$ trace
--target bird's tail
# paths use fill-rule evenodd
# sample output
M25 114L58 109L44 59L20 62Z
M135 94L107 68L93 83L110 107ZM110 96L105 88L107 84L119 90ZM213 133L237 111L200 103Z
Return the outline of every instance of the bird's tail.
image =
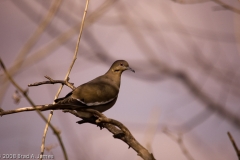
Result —
M45 105L40 105L36 106L37 109L41 111L53 110L57 110L59 107L57 105L53 104L49 104Z
M53 110L62 110L64 109L75 110L79 107L77 106L66 104L61 104L55 103L57 104L53 104L41 105L36 106L38 110L42 111Z

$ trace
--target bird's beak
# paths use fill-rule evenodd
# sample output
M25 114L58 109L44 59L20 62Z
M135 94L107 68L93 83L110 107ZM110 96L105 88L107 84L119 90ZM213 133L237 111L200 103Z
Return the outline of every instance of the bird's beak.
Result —
M127 67L127 70L129 70L135 73L135 70L131 69L133 68Z

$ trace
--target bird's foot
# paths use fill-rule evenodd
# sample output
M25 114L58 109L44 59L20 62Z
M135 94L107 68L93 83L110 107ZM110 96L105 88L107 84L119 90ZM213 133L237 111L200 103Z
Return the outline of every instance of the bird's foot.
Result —
M101 130L102 128L103 130L104 126L101 122L99 123L96 122L98 118L99 117L93 116L89 118L85 118L81 120L76 122L76 123L80 124L89 123L97 125L98 128L99 126Z
M105 126L101 123L97 123L97 127L101 128L100 129L101 131L104 127Z

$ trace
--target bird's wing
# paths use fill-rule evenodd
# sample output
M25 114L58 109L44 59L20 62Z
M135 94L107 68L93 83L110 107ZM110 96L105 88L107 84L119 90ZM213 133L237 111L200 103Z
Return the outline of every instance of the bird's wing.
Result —
M70 105L75 106L73 105L80 106L84 106L84 104L83 104L76 99L74 98L72 98L73 91L69 92L65 97L61 98L59 98L55 100L56 104L61 105Z
M109 83L105 81L101 81L101 80L99 81L91 81L80 86L74 90L71 97L84 104L88 106L96 106L106 104L116 99L118 95L119 89Z
M73 91L69 92L65 97L55 99L54 102L57 103L65 99L66 99L71 96Z

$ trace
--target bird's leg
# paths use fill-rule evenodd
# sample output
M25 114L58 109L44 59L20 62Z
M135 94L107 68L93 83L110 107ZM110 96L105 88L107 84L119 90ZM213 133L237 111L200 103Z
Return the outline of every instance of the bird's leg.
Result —
M96 118L95 117L91 117L89 118L82 118L82 120L76 122L76 123L81 124L87 123L96 124L95 120L96 122Z

